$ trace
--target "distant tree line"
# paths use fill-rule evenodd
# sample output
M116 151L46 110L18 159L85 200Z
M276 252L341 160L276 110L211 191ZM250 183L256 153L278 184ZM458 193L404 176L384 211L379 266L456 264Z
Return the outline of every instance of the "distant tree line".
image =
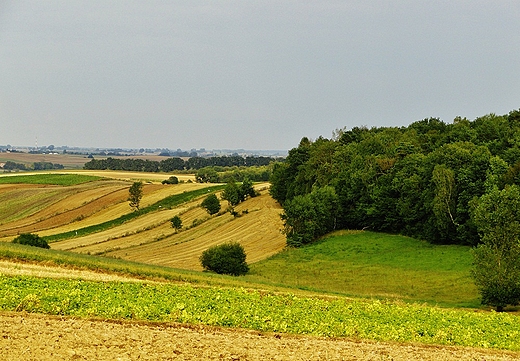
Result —
M47 170L58 169L62 169L65 167L61 164L59 164L48 162L35 162L33 165L33 169L36 170Z
M18 163L10 161L8 161L4 164L3 169L6 170L47 170L58 169L62 169L65 167L61 164L54 163L48 162L34 162L32 168L29 167L22 163Z
M205 167L198 170L195 174L198 183L227 183L237 181L242 183L245 179L255 182L264 182L269 181L272 171L272 165L266 166L235 167Z
M126 159L117 159L109 157L105 159L92 159L84 165L84 169L91 170L120 170L150 172L168 172L188 170L196 170L208 167L242 167L265 166L276 160L274 158L262 156L249 156L245 157L239 156L219 156L217 157L192 157L186 160L178 157L167 158L161 161L156 161L130 158Z
M335 229L363 229L404 234L439 244L458 244L475 245L479 243L482 235L472 216L472 210L478 206L481 197L495 190L502 190L512 185L520 185L520 111L515 110L506 115L489 114L473 120L457 117L451 125L434 118L421 120L404 127L356 127L350 130L337 130L331 139L319 138L313 141L303 137L297 148L291 149L285 162L274 164L270 192L284 207L283 217L288 244L297 246L305 244Z

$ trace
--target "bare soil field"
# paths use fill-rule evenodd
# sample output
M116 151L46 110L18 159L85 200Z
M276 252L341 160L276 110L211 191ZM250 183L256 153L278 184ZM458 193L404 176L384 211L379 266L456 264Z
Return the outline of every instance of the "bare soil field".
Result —
M500 361L520 359L519 354L489 350L464 348L375 342L344 339L331 339L280 334L269 334L237 329L230 329L205 326L193 326L178 324L161 324L130 322L120 322L47 316L23 313L0 313L0 356L4 361L33 360L95 360L99 361L128 360L396 360L443 360L450 361L473 360Z

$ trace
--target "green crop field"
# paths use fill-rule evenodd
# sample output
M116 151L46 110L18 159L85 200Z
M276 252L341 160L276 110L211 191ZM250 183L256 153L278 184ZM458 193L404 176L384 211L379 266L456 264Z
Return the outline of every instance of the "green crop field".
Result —
M97 180L102 179L101 177L87 175L75 174L69 174L43 173L41 174L22 175L10 176L0 176L0 184L32 184L53 185L68 186L80 184Z
M462 246L442 246L434 245L407 237L376 233L363 231L364 232L346 232L342 235L332 236L303 248L286 250L270 258L252 265L248 278L258 282L266 282L321 292L355 296L386 298L395 298L448 306L479 307L479 294L470 276L471 262L470 248Z
M81 317L102 317L108 319L126 319L176 322L247 328L255 330L334 337L352 337L385 341L413 342L519 350L520 324L516 316L502 313L477 313L461 310L453 310L372 300L354 300L343 298L315 298L235 288L194 287L189 285L111 282L95 282L76 280L48 279L20 276L12 277L0 276L0 308L7 311L22 311Z

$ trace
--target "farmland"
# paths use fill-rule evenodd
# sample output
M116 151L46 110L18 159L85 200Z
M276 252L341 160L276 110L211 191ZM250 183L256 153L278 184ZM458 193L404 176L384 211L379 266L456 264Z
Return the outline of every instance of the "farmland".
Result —
M261 195L247 200L236 207L238 218L225 211L212 217L199 205L204 196L213 192L219 195L222 188L190 182L187 174L178 185L163 185L159 182L171 175L123 172L81 172L84 181L66 183L40 176L49 181L39 185L20 177L16 185L12 180L0 185L0 239L9 241L20 232L35 232L50 240L51 251L39 250L11 244L0 245L0 257L31 263L26 265L0 264L1 282L0 305L5 312L22 311L70 317L93 317L122 322L153 322L248 329L267 333L335 337L376 342L391 342L471 347L519 351L517 317L514 313L473 312L459 307L478 307L478 295L468 275L470 266L469 249L461 246L451 247L432 246L409 238L366 232L343 232L299 250L284 250L285 238L281 233L280 206L269 197L267 184L255 185ZM244 246L251 269L250 274L237 278L200 272L199 256L207 247L227 241L238 241ZM145 181L140 212L132 212L126 200L129 186L136 180ZM475 350L465 356L481 354L481 359L513 359L519 354ZM179 232L172 228L169 220L176 215L181 216L183 227ZM319 350L317 339L305 338ZM95 275L111 275L116 278L97 279ZM389 351L397 359L398 351Z

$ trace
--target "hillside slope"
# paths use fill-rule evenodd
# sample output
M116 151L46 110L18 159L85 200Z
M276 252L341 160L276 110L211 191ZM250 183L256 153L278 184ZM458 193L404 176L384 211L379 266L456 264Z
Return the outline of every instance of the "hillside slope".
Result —
M108 252L108 256L118 257L129 260L187 269L201 270L199 259L201 253L206 249L214 245L232 241L239 242L245 248L248 263L253 263L266 258L282 250L285 246L285 238L280 231L282 224L280 217L281 207L264 190L262 195L248 200L236 207L236 211L242 215L236 218L227 213L217 217L212 217L203 223L177 234L173 234L161 240L125 249ZM195 208L180 216L184 224L188 225L196 219L207 217L207 213L200 208ZM242 212L247 210L247 214Z

